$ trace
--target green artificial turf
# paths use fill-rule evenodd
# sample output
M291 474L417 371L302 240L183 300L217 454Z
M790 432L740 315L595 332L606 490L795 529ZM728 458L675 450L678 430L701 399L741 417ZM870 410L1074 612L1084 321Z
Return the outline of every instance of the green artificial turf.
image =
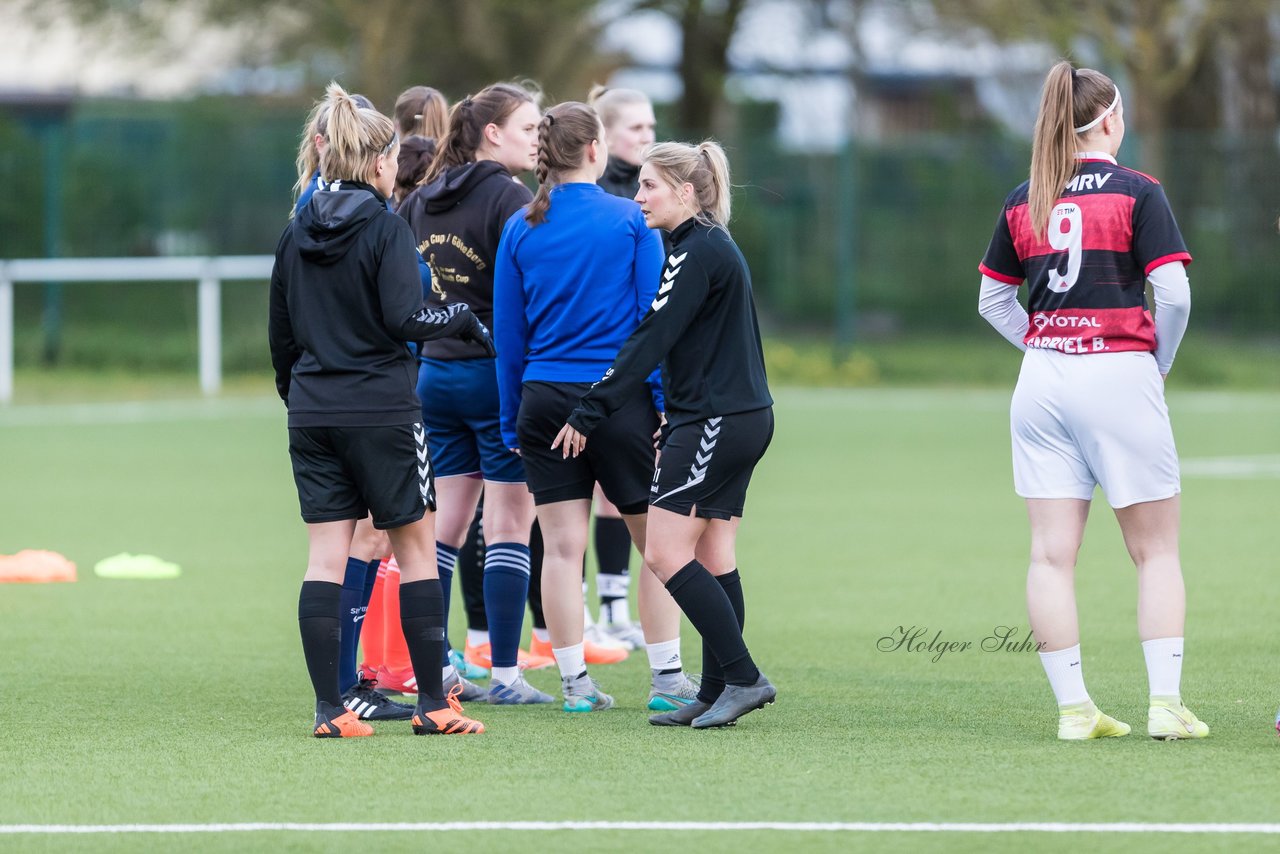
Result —
M1078 572L1085 676L1098 705L1135 727L1131 737L1091 743L1058 743L1053 700L1034 652L983 652L980 642L1002 625L1026 634L1023 588L1027 533L1022 503L1011 493L1006 391L792 390L778 392L776 440L754 479L739 542L750 648L779 689L779 702L727 731L700 732L650 727L643 711L649 674L642 655L592 672L619 701L615 711L573 717L551 708L467 707L490 731L474 738L414 738L405 723L378 724L375 738L336 742L309 738L311 698L294 622L306 542L290 475L282 406L266 398L166 403L17 406L0 412L0 554L33 547L60 550L79 565L77 584L0 586L0 633L8 677L0 694L0 824L525 821L1098 822L1277 822L1280 814L1274 782L1280 747L1271 724L1280 693L1271 639L1280 601L1275 571L1278 477L1184 477L1183 554L1189 605L1184 698L1214 730L1206 742L1156 743L1145 737L1146 679L1135 627L1135 579L1111 512L1096 501ZM541 832L378 833L375 848L413 850L577 846L598 850L1080 850L1216 850L1268 841L1262 837L1072 834L673 832L597 830ZM1280 455L1280 396L1172 390L1170 402L1181 458ZM372 844L368 833L265 832L191 835L0 836L0 850L348 850ZM95 561L123 551L154 554L183 566L174 581L106 581L92 575ZM942 654L876 648L900 627L974 646ZM685 666L699 668L697 636L685 625ZM543 690L558 690L555 673L529 674ZM451 633L461 639L464 619L456 608Z

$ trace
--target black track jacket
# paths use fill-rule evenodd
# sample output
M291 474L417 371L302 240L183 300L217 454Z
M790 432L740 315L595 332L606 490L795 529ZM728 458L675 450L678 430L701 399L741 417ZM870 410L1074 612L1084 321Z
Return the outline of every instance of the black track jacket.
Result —
M619 408L660 361L669 429L706 418L755 411L773 405L767 385L761 340L752 295L749 270L739 249L723 228L708 226L691 218L671 232L672 246L653 305L618 354L613 366L590 390L567 421L584 435Z

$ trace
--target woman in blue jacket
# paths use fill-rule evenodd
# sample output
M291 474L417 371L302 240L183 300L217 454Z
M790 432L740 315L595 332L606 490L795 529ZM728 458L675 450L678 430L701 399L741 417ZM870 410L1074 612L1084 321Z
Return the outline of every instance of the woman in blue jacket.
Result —
M544 539L543 602L553 650L562 678L565 712L583 712L609 708L614 701L588 678L584 659L581 572L589 526L592 492L597 481L623 515L636 542L643 548L649 488L654 468L653 438L663 403L656 373L627 387L626 402L601 426L601 438L588 453L569 459L550 450L552 440L583 393L603 374L656 295L663 258L661 242L634 202L609 195L596 184L607 162L600 119L588 105L569 101L547 111L539 125L538 192L530 204L507 220L497 254L494 289L494 321L500 337L498 374L503 442L521 453ZM654 670L654 692L688 702L694 695L679 660L679 611L654 576L641 582L641 611L647 641L670 651L668 666Z

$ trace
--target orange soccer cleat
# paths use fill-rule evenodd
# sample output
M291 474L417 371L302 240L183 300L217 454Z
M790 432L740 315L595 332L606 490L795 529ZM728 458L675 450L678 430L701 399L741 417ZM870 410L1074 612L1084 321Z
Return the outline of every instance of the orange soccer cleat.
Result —
M336 707L342 709L342 714L334 714L335 709L331 709L325 712L317 712L313 735L317 738L343 738L372 736L374 732L371 726L363 722L352 712L342 707Z
M420 706L415 710L411 720L413 732L417 735L438 734L481 734L486 731L483 723L465 716L461 704L457 699L462 690L459 684L451 690L446 699L446 707L432 711L425 711Z
M532 670L540 670L553 666L556 660L551 656L549 644L545 655L532 650L531 644L531 651L518 650L518 665L521 669ZM465 661L476 666L488 669L492 669L491 647L489 643L474 645L468 643L465 648L464 655Z
M599 643L589 638L584 637L583 646L585 664L591 665L602 665L619 663L627 658L629 654L625 648L620 645L608 645ZM530 655L536 657L546 657L551 663L555 662L550 641L541 641L535 636L532 640L530 646Z

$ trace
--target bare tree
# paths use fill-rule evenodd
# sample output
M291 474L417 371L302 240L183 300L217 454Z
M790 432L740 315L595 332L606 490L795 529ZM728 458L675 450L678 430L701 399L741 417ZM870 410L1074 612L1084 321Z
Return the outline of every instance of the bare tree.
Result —
M609 74L620 59L602 55L597 49L599 32L607 22L598 14L599 0L357 0L285 0L265 5L253 0L144 0L123 4L110 0L0 0L33 20L73 19L95 27L105 27L147 49L181 48L162 44L166 19L176 13L193 15L212 25L233 26L253 35L243 58L246 63L259 66L295 63L307 70L307 85L315 89L336 73L349 88L368 94L383 110L388 110L396 94L408 85L427 84L458 98L491 82L523 77L536 80L554 97L582 98L591 82Z
M1262 75L1270 55L1265 17L1277 9L1276 0L944 0L934 0L932 7L939 19L950 26L972 27L1002 41L1034 39L1046 41L1067 56L1081 39L1093 43L1106 67L1125 70L1131 92L1125 107L1141 142L1143 164L1152 171L1160 173L1165 165L1167 130L1177 126L1177 106L1207 53L1216 50L1224 39L1242 38L1249 43L1250 56L1262 62ZM1266 93L1269 85L1251 91Z

